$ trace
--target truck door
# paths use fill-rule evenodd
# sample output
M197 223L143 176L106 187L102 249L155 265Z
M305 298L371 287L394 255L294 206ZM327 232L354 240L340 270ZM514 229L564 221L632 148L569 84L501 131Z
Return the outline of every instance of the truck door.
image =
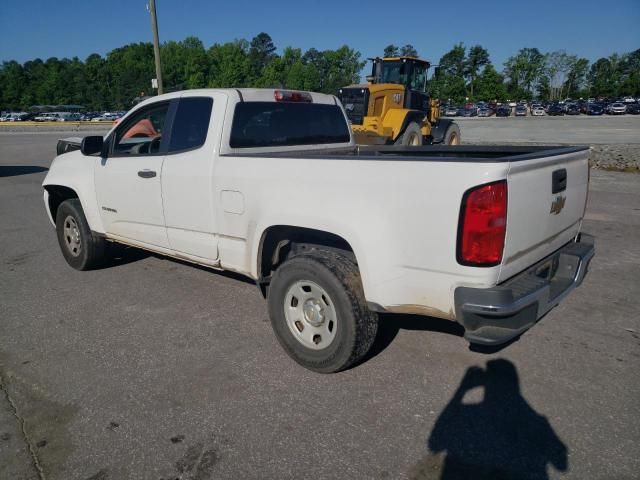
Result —
M139 110L117 127L107 140L108 150L107 156L95 164L95 187L97 200L105 228L108 234L141 244L165 248L169 247L164 221L161 191L161 171L168 144L168 137L165 133L165 124L169 116L171 101L152 104Z
M180 98L172 125L170 142L162 168L162 194L167 235L171 249L178 254L199 262L214 265L218 263L218 242L215 232L215 204L217 200L214 196L214 159L218 152L220 134L226 101L226 95L213 93L205 96L196 92L186 92Z

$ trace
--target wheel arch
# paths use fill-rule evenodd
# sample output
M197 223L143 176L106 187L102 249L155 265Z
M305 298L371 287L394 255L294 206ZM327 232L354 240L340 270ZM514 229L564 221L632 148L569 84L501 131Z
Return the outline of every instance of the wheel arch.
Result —
M325 230L317 229L294 225L280 224L269 226L262 231L257 251L255 265L257 282L265 296L272 272L291 254L303 253L306 249L320 247L338 251L351 257L357 265L357 257L353 245L342 235Z
M452 124L456 124L453 119L445 118L440 118L433 126L431 131L431 135L433 144L438 144L442 143L445 139L446 133L448 129Z
M76 198L79 199L78 193L73 189L69 187L61 185L44 185L44 189L46 194L46 205L48 210L49 218L55 226L55 221L58 209L61 203L67 200Z
M100 216L97 210L97 205L91 203L91 194L88 192L83 192L82 188L78 188L74 185L70 184L54 183L43 183L44 195L44 200L48 215L53 225L55 226L56 212L62 202L69 199L77 198L80 202L89 226L93 232L104 233Z

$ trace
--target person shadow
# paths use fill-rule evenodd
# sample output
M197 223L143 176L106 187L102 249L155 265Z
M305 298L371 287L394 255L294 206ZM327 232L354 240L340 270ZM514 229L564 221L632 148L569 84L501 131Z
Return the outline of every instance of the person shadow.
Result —
M414 479L465 480L469 479L480 480L549 480L547 468L549 464L562 473L568 470L568 449L555 432L546 417L539 414L528 404L521 394L517 370L513 363L504 359L487 361L486 369L471 367L467 370L458 389L437 420L427 442L431 454L445 454L444 461L436 465L422 465Z

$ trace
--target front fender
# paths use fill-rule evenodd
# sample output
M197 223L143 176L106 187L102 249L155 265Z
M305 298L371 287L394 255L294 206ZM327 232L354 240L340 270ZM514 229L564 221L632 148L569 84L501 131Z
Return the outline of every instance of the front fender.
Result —
M74 151L57 156L53 161L42 185L48 192L45 196L45 207L49 210L48 199L50 193L56 186L68 188L74 191L81 203L86 218L91 230L100 233L105 232L96 199L94 177L95 162L101 161L99 157L85 156L79 151ZM49 211L50 219L55 222L54 218Z

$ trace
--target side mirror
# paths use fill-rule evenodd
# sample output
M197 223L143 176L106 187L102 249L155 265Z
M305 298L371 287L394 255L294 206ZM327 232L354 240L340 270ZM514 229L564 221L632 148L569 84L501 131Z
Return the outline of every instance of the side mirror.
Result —
M81 151L83 155L92 155L97 153L101 153L103 149L104 140L102 136L87 136L82 139L81 146Z

